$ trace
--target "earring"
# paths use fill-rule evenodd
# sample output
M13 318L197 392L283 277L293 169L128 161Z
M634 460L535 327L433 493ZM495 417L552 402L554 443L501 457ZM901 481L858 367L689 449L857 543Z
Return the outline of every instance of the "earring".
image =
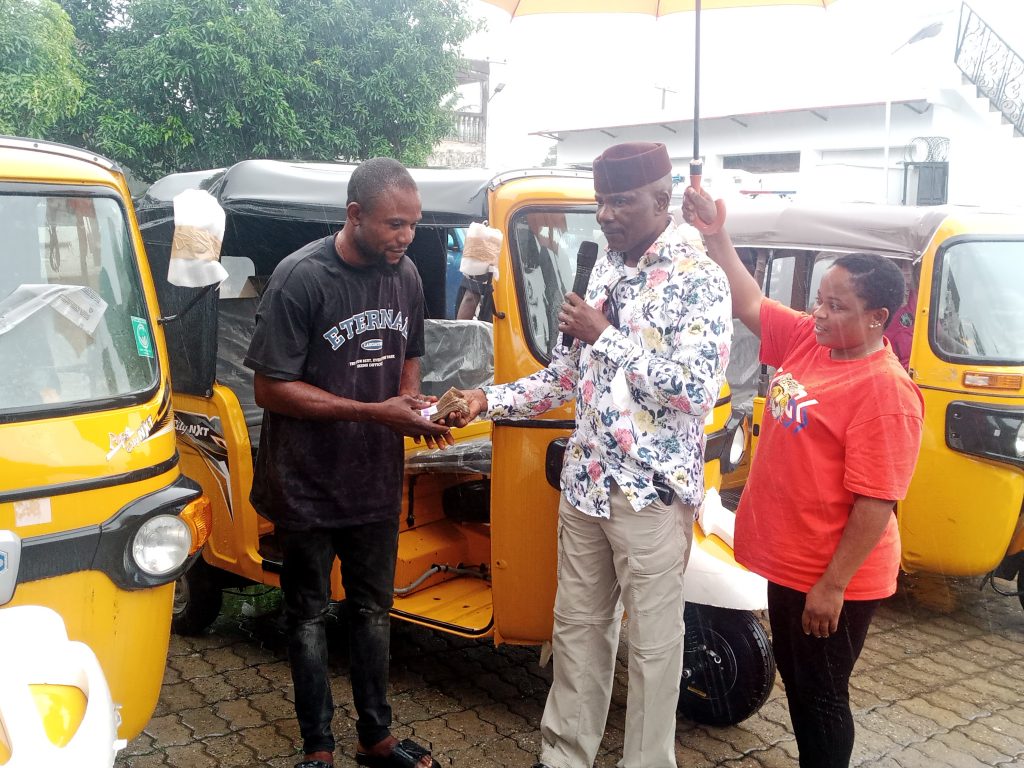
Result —
M881 323L880 323L876 321L870 323L869 327L873 328L877 328L881 326Z

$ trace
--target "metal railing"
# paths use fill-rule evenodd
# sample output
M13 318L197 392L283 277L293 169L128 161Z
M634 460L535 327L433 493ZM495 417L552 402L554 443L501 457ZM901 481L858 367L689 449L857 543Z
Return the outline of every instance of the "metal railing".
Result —
M955 62L962 71L1015 128L1017 134L1024 135L1024 59L1015 51L982 19L965 2L961 8L960 22L955 55Z
M486 136L486 126L483 114L463 113L455 113L454 118L454 125L447 138L454 141L471 144L484 144Z

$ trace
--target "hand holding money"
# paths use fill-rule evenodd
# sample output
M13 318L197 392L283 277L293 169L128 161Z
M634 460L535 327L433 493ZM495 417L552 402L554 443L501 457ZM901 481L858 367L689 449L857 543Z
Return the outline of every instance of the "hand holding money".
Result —
M469 421L470 407L462 392L454 388L451 388L442 395L440 399L429 408L423 410L421 415L433 422L438 422L444 420L447 424L450 420L455 422Z

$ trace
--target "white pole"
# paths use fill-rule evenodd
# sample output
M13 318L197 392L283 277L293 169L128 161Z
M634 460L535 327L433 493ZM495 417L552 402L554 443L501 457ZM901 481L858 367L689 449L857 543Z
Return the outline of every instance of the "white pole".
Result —
M885 104L885 120L883 158L884 192L884 203L889 204L889 155L891 140L891 120L892 98L891 94L894 79L890 78L886 86L888 92ZM943 21L935 21L920 29L904 43L892 51L887 62L887 68L892 70L892 56L904 47L928 38L937 36L943 30Z
M883 204L889 204L889 157L891 133L891 99L887 98L885 105L885 119L884 138L883 161L884 191Z

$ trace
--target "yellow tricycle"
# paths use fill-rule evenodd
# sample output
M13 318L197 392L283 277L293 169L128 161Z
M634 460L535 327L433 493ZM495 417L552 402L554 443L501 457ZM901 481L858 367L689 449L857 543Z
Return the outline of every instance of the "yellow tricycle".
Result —
M5 243L0 251L0 514L0 606L42 606L58 613L70 641L86 644L98 658L114 702L120 707L120 738L130 739L142 731L157 704L169 640L174 582L198 554L208 530L208 505L198 484L182 476L175 439L167 358L154 286L124 175L116 164L95 154L57 144L0 136L0 225ZM73 685L54 685L44 676L31 690L54 744L71 741L88 706L89 691ZM0 727L0 764L11 757L15 735Z

